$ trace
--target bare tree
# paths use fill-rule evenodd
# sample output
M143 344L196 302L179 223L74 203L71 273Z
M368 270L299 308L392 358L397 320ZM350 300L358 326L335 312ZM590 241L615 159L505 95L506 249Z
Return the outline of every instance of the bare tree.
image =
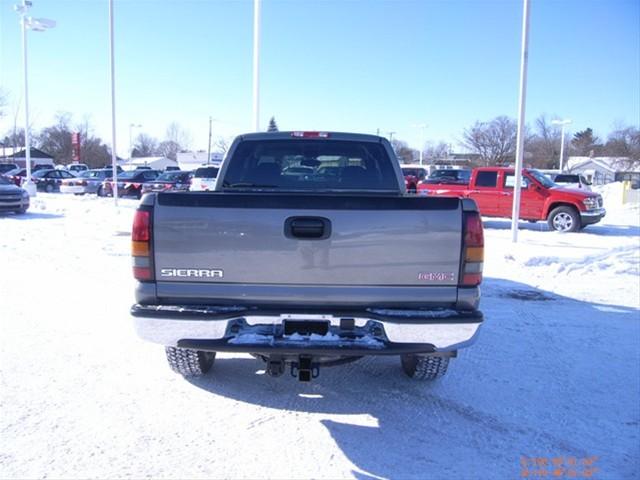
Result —
M141 133L137 136L134 144L132 152L132 157L148 157L156 154L158 149L158 143L157 139L146 134Z
M535 131L526 142L526 149L530 156L529 162L532 166L542 168L557 168L560 154L561 132L560 127L554 125L548 121L547 117L543 114L535 120ZM568 143L568 139L565 139L565 148Z
M165 141L173 142L179 145L181 149L188 149L192 141L191 135L188 131L184 129L176 122L172 122L166 129L165 137Z
M515 153L517 126L515 120L509 118L505 116L499 116L488 122L476 122L474 126L464 131L462 145L475 153L479 154L484 164L488 165L503 164L513 160Z
M640 129L633 127L621 127L610 134L606 143L603 148L603 154L616 157L626 157L635 162L636 164L640 159Z
M406 142L398 139L391 140L391 144L396 155L401 163L413 163L419 155L418 151L410 148Z
M54 124L43 129L36 139L38 147L42 150L53 156L56 163L61 163L66 164L71 162L72 158L72 141L71 114L64 112L57 112ZM84 136L86 132L86 128L82 135Z
M426 158L428 162L434 162L438 160L445 159L449 154L449 145L445 142L441 141L436 144L432 143L428 143L424 151L424 158Z
M4 137L3 142L6 147L11 147L15 148L19 147L24 146L25 142L25 132L23 128L17 129L12 130Z
M221 153L226 154L232 142L231 138L220 137L219 139L215 141L215 146Z
M160 143L157 149L157 153L171 159L176 160L178 152L188 149L191 142L191 137L189 133L180 127L178 123L172 122L167 128L165 136L165 140Z
M90 124L88 117L85 117L82 122L73 127L71 126L72 120L71 114L63 112L56 115L56 122L52 125L43 129L37 139L38 147L47 153L53 156L56 163L70 163L72 159L72 133L76 132L80 134L80 157L82 162L87 164L91 168L100 167L106 164L110 161L110 152L108 147L104 144L100 138L93 135L93 130Z

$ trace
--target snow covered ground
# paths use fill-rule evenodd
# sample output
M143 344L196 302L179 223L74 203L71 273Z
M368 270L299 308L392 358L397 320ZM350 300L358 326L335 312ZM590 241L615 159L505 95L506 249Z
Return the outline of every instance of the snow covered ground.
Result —
M640 209L621 205L615 185L603 193L609 213L604 222L572 235L548 232L545 225L523 223L518 245L511 244L508 220L485 219L487 252L482 307L487 319L477 343L454 360L446 377L433 384L413 383L401 374L398 358L373 358L325 370L311 384L300 384L288 375L274 380L263 374L261 363L248 356L219 355L213 371L202 379L187 381L169 371L162 348L136 339L127 311L133 299L128 237L135 200L121 200L118 210L109 199L39 194L27 216L0 215L0 478L208 478L526 478L575 478L639 478L640 470Z

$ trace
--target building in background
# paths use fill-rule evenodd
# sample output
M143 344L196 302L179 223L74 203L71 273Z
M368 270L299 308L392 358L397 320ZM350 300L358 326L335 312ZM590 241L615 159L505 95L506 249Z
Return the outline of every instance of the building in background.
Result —
M123 169L128 170L134 170L139 167L148 167L155 170L163 170L169 167L178 167L178 162L174 160L170 159L166 157L134 157L126 162L122 164Z
M14 148L8 147L2 147L0 150L0 163L13 163L24 169L26 165L25 156L26 152L24 147L18 147ZM32 167L36 165L49 165L54 166L54 157L36 148L31 147L30 151Z
M626 157L585 157L573 156L568 158L566 172L583 175L589 182L595 185L600 185L610 183L619 180L624 173L640 172L640 162L634 162Z
M197 152L181 152L177 153L177 162L181 170L186 171L194 170L199 167L205 164L210 164L214 166L217 166L223 161L224 153L212 152L209 161L207 161L207 151L199 151Z

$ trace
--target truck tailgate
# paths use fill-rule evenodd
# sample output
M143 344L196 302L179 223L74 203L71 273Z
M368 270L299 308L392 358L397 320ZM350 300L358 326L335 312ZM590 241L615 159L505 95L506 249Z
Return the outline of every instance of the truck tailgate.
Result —
M211 291L223 292L225 286L237 296L257 288L273 286L308 287L352 287L356 297L362 293L357 287L414 287L450 287L439 289L439 299L447 291L447 301L455 301L459 273L461 249L452 246L461 246L462 209L460 200L453 198L394 197L388 196L335 196L271 193L248 194L240 193L161 193L157 197L153 218L154 244L154 263L159 295L181 296L182 289L169 287L183 283L217 286ZM409 288L410 296L427 298L426 289Z

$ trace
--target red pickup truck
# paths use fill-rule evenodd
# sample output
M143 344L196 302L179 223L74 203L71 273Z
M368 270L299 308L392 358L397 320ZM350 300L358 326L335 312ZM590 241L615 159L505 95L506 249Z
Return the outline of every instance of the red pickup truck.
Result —
M521 196L520 218L533 222L547 220L550 229L565 232L577 231L588 225L599 222L606 214L601 196L595 193L560 187L543 174L535 170L523 169L523 180ZM468 184L452 183L421 183L418 187L418 194L433 196L452 196L475 199L482 216L510 218L512 214L513 194L515 179L515 172L513 168L495 167L474 168Z

